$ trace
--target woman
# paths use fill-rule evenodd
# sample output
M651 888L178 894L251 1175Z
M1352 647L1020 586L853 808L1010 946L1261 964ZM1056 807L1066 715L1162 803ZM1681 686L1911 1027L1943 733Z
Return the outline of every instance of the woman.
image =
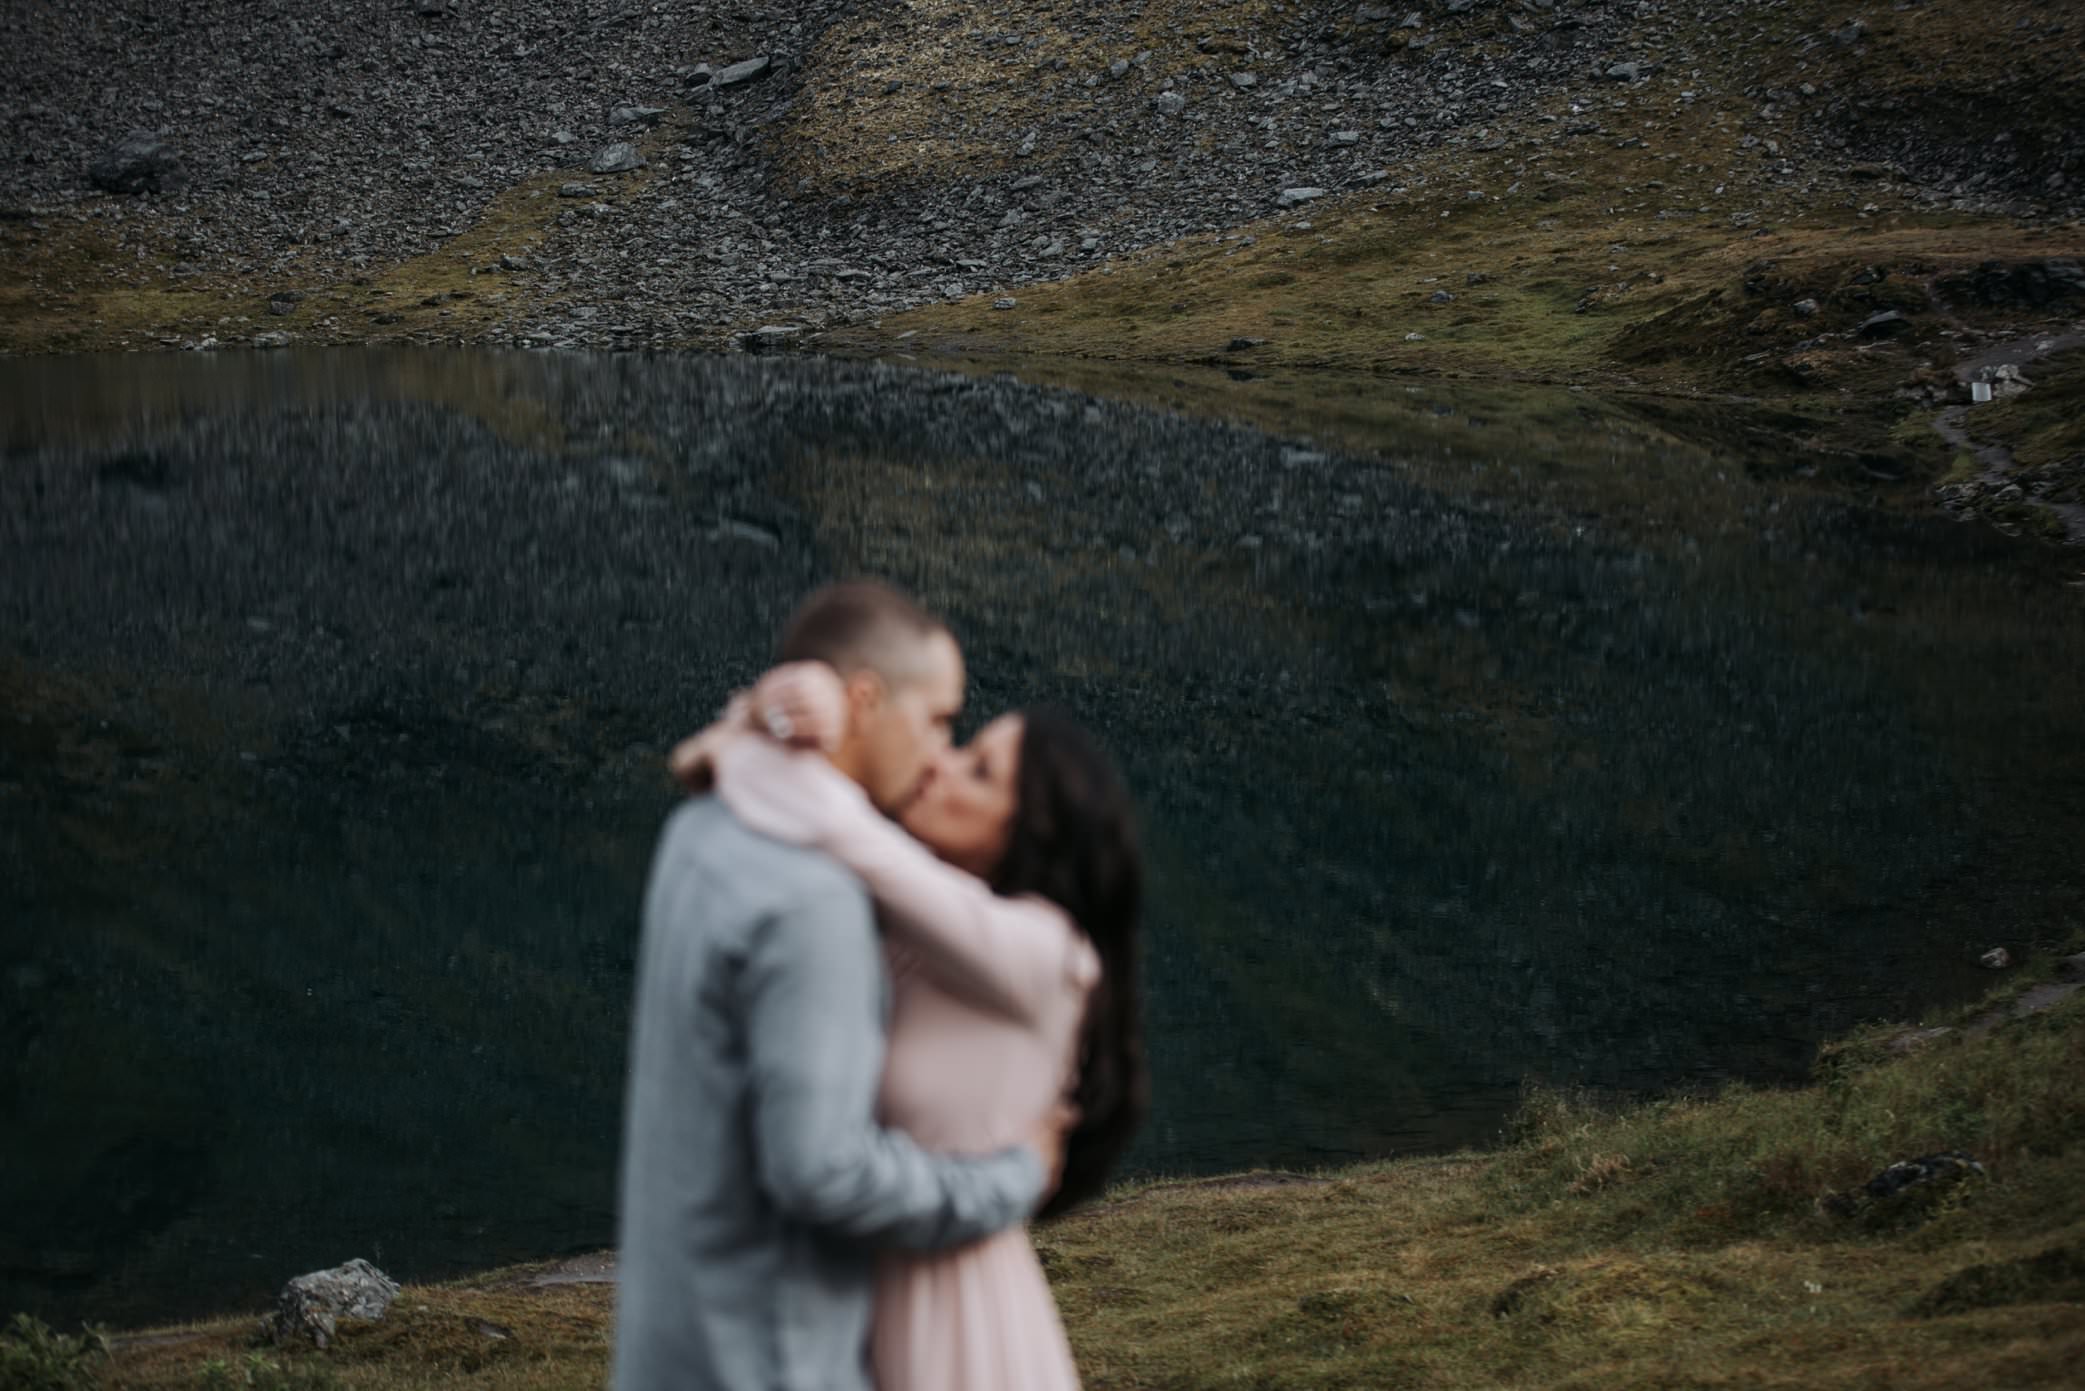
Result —
M892 1015L880 1106L883 1121L940 1152L989 1152L1020 1141L1068 1095L1081 1117L1068 1142L1062 1181L1040 1215L1052 1215L1097 1192L1145 1111L1148 1088L1137 1007L1135 939L1142 878L1127 791L1111 764L1077 725L1049 710L1004 715L941 760L895 826L846 778L807 746L838 738L845 710L839 677L819 663L782 666L674 757L677 774L700 787L713 771L718 795L755 831L824 850L861 877L880 908L893 982ZM1024 1228L949 1253L888 1253L878 1264L871 1351L877 1386L888 1391L1070 1391L1079 1384L1061 1321ZM796 749L756 731L786 734Z

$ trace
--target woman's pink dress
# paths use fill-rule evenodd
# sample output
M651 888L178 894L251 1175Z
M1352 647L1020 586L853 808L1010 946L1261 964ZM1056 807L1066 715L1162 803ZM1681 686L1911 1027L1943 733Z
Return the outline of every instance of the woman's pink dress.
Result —
M732 739L717 757L717 792L747 826L770 836L823 849L862 878L880 909L892 971L893 1007L880 1103L883 1121L939 1153L988 1153L1023 1143L1052 1106L1070 1090L1085 1005L1101 974L1097 954L1061 910L1037 898L1001 898L973 876L945 864L876 811L859 788L816 754L792 752L759 737ZM870 1352L879 1391L1073 1391L1080 1385L1060 1317L1025 1228L1014 1227L974 1245L935 1254L891 1253L880 1258Z

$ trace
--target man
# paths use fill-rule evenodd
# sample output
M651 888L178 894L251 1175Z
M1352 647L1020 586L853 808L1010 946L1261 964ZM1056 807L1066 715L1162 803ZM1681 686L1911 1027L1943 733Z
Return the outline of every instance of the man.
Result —
M879 1244L932 1249L968 1242L1025 1219L1041 1201L1062 1151L1056 1131L996 1156L933 1156L873 1120L882 1063L887 985L867 894L853 876L817 852L758 837L712 796L690 801L670 819L656 852L645 905L627 1095L620 1220L615 1391L868 1391L865 1351L873 1252ZM847 682L847 735L827 756L886 812L903 805L946 745L965 685L960 652L947 629L891 588L855 582L815 592L790 620L778 658L829 662Z

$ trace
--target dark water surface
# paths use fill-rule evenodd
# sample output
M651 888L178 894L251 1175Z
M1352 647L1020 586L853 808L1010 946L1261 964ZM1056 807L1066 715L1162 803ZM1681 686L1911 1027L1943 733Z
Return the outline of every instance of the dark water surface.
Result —
M845 572L887 573L950 614L970 650L976 714L1039 698L1072 706L1119 751L1146 806L1154 879L1149 982L1158 1107L1134 1167L1179 1172L1308 1165L1485 1141L1529 1082L1644 1091L1800 1076L1820 1037L1965 993L1976 950L2029 937L2077 912L2085 818L2079 597L1989 533L1804 492L1755 447L1565 395L1354 385L1338 408L1354 453L1000 378L831 362L362 354L0 361L0 1308L132 1322L251 1302L293 1273L364 1254L409 1278L599 1246L609 1239L632 943L649 843L671 800L660 752L762 667L776 625L808 586Z

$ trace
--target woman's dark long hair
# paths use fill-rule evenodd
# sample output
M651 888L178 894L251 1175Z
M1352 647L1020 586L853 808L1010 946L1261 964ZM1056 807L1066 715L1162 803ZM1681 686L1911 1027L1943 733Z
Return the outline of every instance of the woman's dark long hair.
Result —
M1082 1116L1068 1139L1061 1185L1037 1216L1051 1218L1098 1194L1149 1108L1149 1080L1142 1035L1137 937L1143 872L1129 792L1114 764L1086 732L1060 711L1044 709L1025 712L1016 806L1007 849L991 887L1006 895L1035 894L1061 907L1087 936L1101 960L1102 978L1090 999L1082 1033L1079 1074L1073 1098Z

